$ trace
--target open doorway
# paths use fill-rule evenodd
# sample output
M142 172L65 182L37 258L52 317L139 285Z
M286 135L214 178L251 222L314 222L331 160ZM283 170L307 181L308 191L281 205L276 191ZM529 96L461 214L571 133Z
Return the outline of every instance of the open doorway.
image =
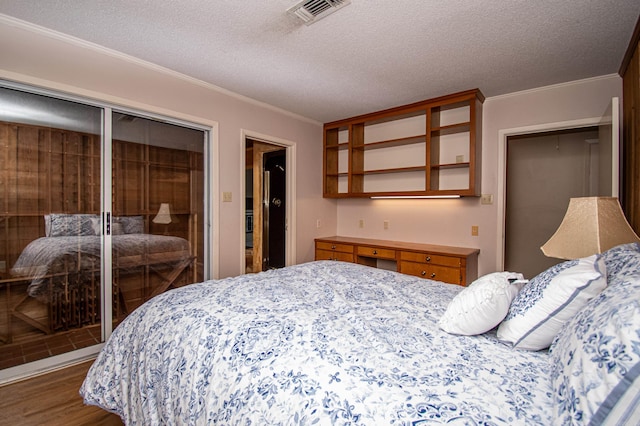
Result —
M290 210L288 196L290 192L288 183L290 179L287 159L288 147L251 138L245 138L245 273L252 273L285 266L287 262L288 223Z
M523 273L529 279L560 261L558 259L546 257L539 248L555 231L562 220L571 197L598 196L598 160L599 148L597 127L512 136L507 138L507 161L505 215L505 270Z
M500 230L497 263L498 270L509 270L523 273L527 278L531 278L560 260L544 257L539 248L555 231L561 222L571 197L588 196L618 196L620 176L619 127L619 99L614 97L600 117L499 130L499 168L502 172L498 182L498 221L503 225ZM518 198L529 206L524 206L518 202ZM522 185L513 181L514 176ZM532 154L538 147L540 152ZM541 140L549 138L546 144ZM565 187L569 182L572 188ZM515 152L519 148L522 152Z

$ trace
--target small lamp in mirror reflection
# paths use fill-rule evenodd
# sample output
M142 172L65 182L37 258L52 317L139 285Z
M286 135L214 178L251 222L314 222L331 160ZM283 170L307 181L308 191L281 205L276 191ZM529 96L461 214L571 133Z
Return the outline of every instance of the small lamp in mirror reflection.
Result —
M172 221L170 207L169 203L161 203L157 214L152 220L153 223L165 225L165 236L168 232L168 226Z
M627 221L617 198L613 197L581 197L579 198L571 198L565 215L560 225L554 234L541 248L542 252L547 256L562 259L577 259L600 253L621 244L636 242L640 242L640 238L635 233Z

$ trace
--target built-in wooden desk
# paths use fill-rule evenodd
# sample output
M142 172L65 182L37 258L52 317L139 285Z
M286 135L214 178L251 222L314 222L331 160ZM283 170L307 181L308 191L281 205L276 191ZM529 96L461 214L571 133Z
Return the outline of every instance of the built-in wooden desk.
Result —
M466 286L477 278L477 260L480 249L383 240L335 236L315 239L315 260L336 260L361 264L376 267L381 264L389 266L399 272L425 278Z

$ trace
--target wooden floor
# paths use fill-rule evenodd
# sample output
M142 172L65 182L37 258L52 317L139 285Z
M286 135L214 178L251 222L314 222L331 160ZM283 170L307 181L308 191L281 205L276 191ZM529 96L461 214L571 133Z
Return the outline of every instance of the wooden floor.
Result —
M33 425L61 425L72 426L89 425L122 426L122 422L118 416L93 406L85 406L78 392L86 374L93 361L89 361L81 364L23 381L5 386L0 387L0 424L28 426Z
M92 325L65 331L59 331L52 334L44 336L39 334L33 337L9 344L4 344L0 345L0 369L12 367L79 349L95 345L101 342L101 331L100 324Z

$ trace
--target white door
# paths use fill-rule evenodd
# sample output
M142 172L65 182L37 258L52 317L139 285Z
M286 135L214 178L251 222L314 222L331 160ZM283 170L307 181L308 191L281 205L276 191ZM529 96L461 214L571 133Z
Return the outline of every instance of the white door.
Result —
M614 97L602 117L598 127L599 141L600 149L599 166L600 176L597 195L618 197L620 176L619 170L620 158L619 154L620 120L619 112L620 108L619 99Z

